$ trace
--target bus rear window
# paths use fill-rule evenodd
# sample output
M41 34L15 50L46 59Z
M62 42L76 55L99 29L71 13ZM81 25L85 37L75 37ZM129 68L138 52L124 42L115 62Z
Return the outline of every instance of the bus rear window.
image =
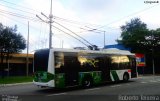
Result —
M35 51L34 58L34 69L35 73L37 71L47 71L48 67L48 62L49 54L49 50L47 49L45 50L40 50L36 52Z

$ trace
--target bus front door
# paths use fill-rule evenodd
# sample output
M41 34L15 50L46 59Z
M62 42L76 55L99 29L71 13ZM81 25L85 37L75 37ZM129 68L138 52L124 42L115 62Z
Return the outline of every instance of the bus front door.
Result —
M73 86L78 85L78 71L79 65L77 61L77 58L73 56L68 56L64 57L64 59L65 63L64 61L65 69L65 85L68 86Z

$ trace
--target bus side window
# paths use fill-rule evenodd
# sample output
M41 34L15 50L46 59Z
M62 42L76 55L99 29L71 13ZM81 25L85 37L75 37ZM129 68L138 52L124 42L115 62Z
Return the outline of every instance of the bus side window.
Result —
M129 58L126 56L119 56L120 59L119 66L121 69L129 69L130 67Z
M120 69L119 68L119 64L120 60L118 55L117 57L115 54L115 56L111 56L111 69L114 70Z
M55 53L55 68L62 68L64 65L64 57L63 53Z

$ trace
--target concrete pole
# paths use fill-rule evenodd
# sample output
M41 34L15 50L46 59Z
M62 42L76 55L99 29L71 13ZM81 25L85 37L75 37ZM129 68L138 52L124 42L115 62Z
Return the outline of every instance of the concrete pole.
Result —
M26 64L26 76L28 76L29 66L29 60L28 56L29 52L29 20L28 22L28 31L27 44L27 51Z
M153 71L153 75L155 75L155 71L154 58L154 49L152 49L152 63Z
M105 46L105 30L104 32L104 48Z
M49 49L53 48L52 47L52 17L53 19L52 10L52 0L51 1L51 5L49 18L49 24L50 22L49 26L50 24L49 29L50 30L49 37Z

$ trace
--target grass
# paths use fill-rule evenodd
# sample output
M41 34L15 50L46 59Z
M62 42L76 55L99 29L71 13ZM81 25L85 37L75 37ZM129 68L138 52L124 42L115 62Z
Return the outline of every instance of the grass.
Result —
M9 77L3 77L5 78L0 77L0 84L8 84L19 83L28 82L32 82L33 78L32 76L27 76L29 77L25 76L13 76Z

